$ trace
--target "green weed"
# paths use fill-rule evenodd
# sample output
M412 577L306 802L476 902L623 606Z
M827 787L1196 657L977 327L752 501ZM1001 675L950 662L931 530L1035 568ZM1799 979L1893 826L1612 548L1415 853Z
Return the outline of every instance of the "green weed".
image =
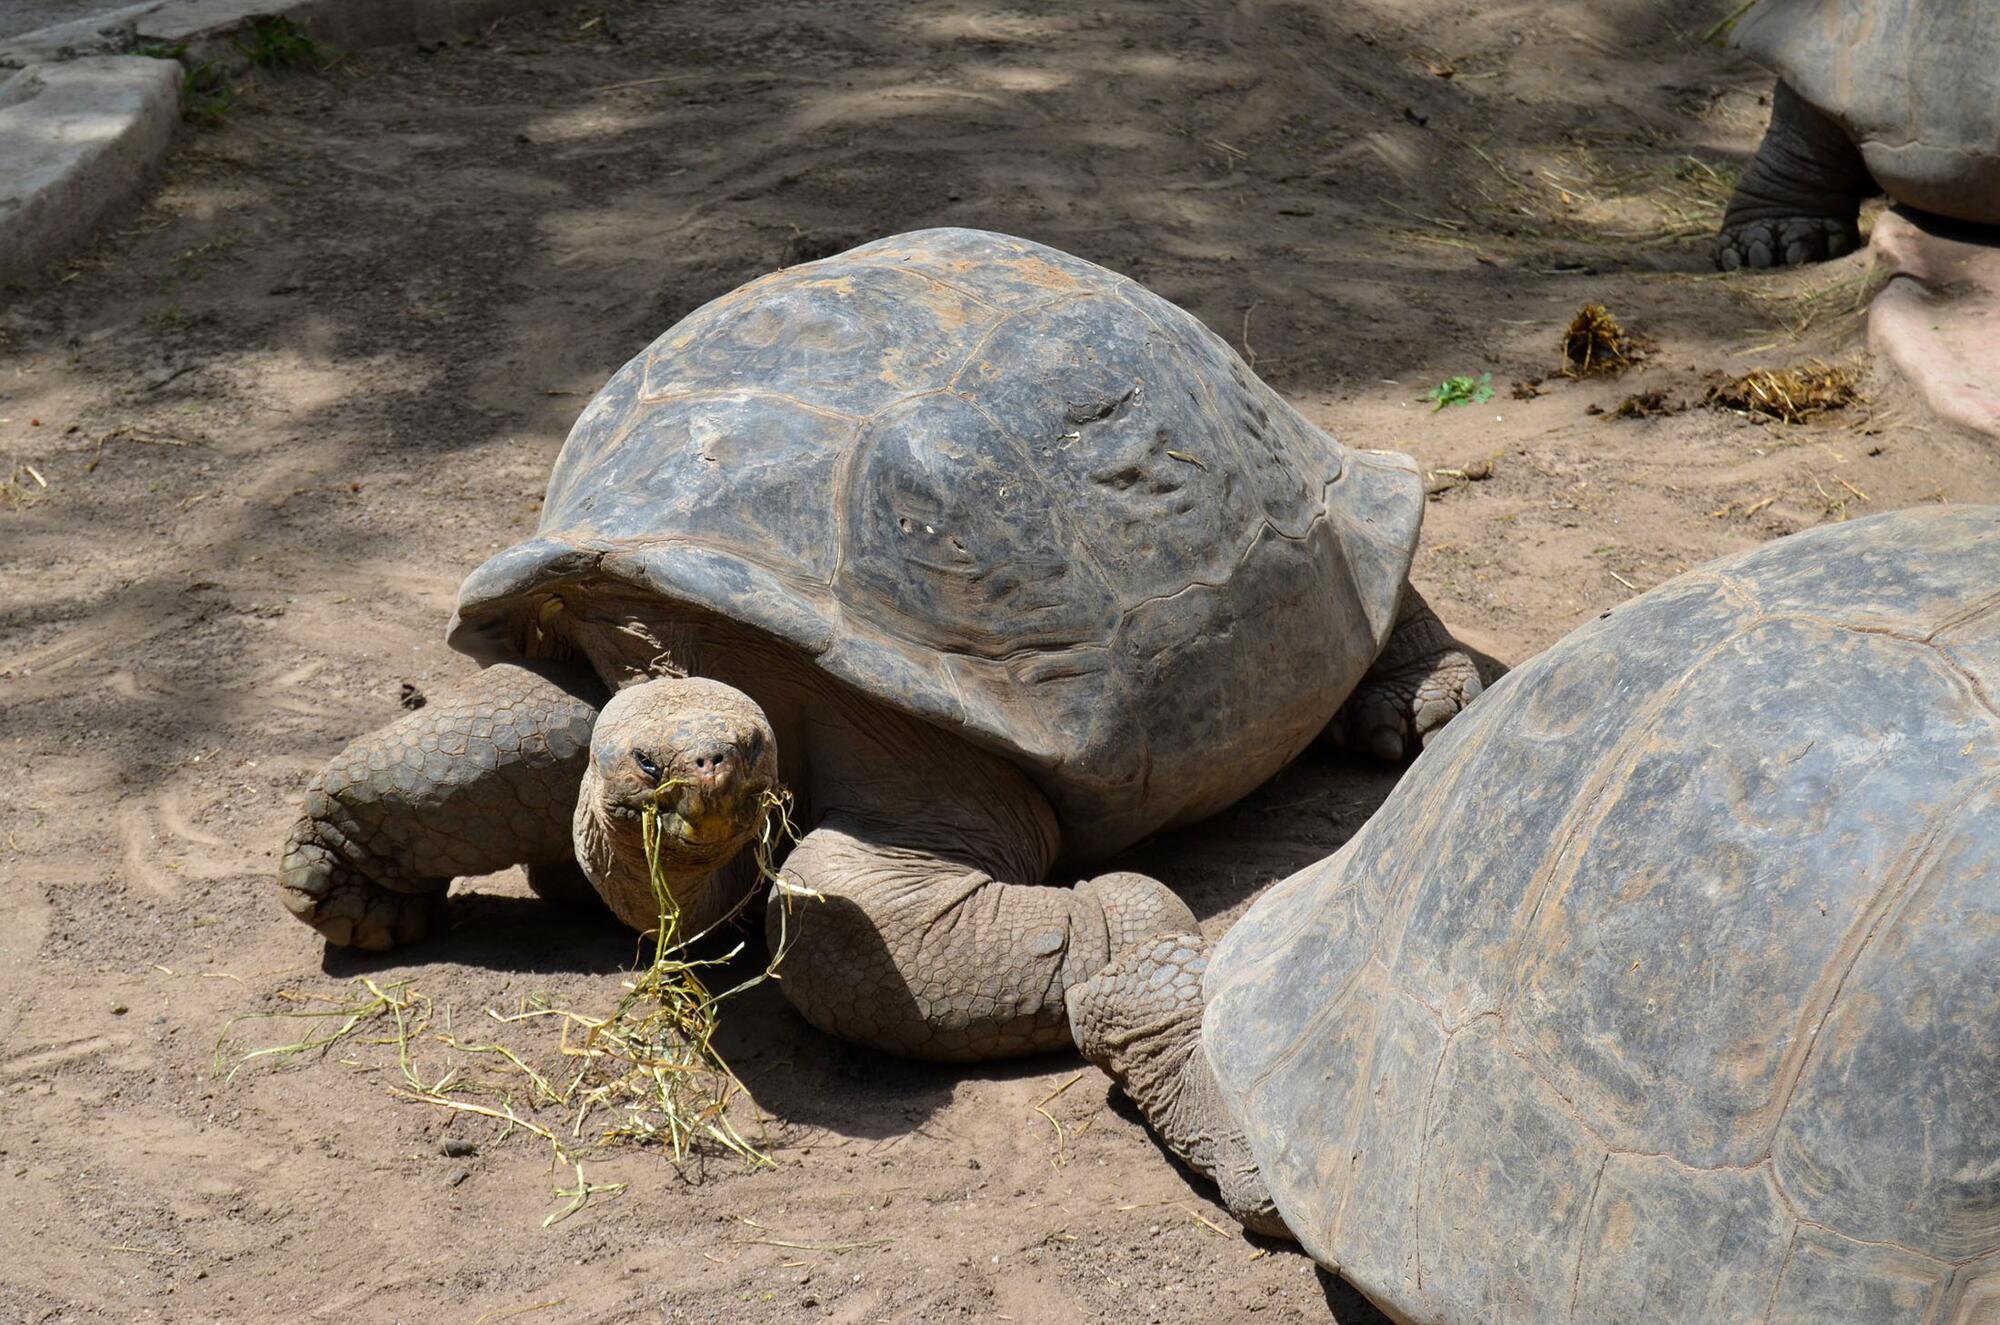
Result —
M327 63L325 53L303 28L280 16L266 16L252 21L243 38L236 39L231 43L249 62L253 68L269 70L284 69L308 63L321 68Z
M199 61L186 68L182 81L181 102L184 119L204 127L213 127L221 123L236 102L236 89L228 81L225 71L212 61Z
M1450 405L1480 405L1493 397L1490 372L1481 374L1477 379L1463 375L1450 377L1423 395L1421 399L1433 402L1433 413Z

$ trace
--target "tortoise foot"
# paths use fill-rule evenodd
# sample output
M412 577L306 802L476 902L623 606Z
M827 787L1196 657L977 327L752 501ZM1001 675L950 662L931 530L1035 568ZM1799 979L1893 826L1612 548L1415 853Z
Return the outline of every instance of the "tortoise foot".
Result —
M1199 926L1187 904L1161 882L1135 872L1122 871L1098 876L1075 885L1077 893L1102 907L1109 954L1114 956L1139 941L1161 935L1199 935Z
M336 946L383 951L415 943L444 928L445 893L442 886L422 892L397 892L357 873L322 844L295 841L289 844L280 869L280 894L286 908Z
M1484 689L1475 662L1469 655L1455 648L1389 672L1373 674L1356 688L1328 729L1332 741L1339 746L1392 761L1414 756Z
M1748 221L1722 228L1714 244L1714 262L1721 271L1799 266L1840 257L1859 249L1861 241L1858 226L1852 218L1810 215Z
M1359 683L1324 731L1322 738L1337 746L1393 761L1411 757L1482 692L1486 679L1502 670L1496 663L1484 676L1477 658L1453 637L1413 588L1408 588L1400 620L1372 669Z
M1066 992L1066 1005L1078 1052L1109 1075L1137 1105L1168 1149L1192 1169L1215 1183L1226 1208L1252 1233L1292 1239L1244 1134L1224 1100L1200 1037L1204 1011L1202 987L1210 953L1199 933L1159 933L1123 949L1098 975Z

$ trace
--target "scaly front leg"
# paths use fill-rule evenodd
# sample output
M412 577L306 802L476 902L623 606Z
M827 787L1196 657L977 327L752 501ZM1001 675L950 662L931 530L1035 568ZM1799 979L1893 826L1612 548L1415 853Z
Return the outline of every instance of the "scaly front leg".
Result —
M1128 872L1098 876L1070 888L1004 882L934 834L930 846L899 846L863 819L835 813L802 840L786 861L768 904L767 929L774 950L787 938L791 943L779 969L783 989L809 1022L837 1036L902 1056L971 1062L1066 1048L1071 1042L1064 995L1103 967L1113 951L1150 934L1192 932L1195 920L1185 904L1156 880Z
M1771 120L1764 140L1733 191L1714 249L1715 264L1722 270L1792 266L1843 256L1859 247L1858 213L1861 199L1879 191L1858 149L1838 124L1811 106L1781 80L1774 89Z
M453 877L491 872L517 864L552 867L572 863L571 822L594 723L606 696L598 677L586 670L541 662L493 665L428 706L347 745L314 780L282 853L278 880L285 907L336 945L382 950L420 940L439 925L445 891Z
M1207 946L1198 935L1160 936L1128 949L1100 973L1070 992L1068 1006L1076 1043L1083 1056L1106 1071L1140 1109L1168 1149L1198 1173L1216 1183L1226 1207L1249 1231L1290 1238L1242 1131L1225 1103L1200 1039Z
M1415 756L1452 719L1482 692L1484 683L1477 660L1450 633L1413 586L1405 585L1397 624L1379 656L1329 725L1323 738L1339 746L1391 760Z

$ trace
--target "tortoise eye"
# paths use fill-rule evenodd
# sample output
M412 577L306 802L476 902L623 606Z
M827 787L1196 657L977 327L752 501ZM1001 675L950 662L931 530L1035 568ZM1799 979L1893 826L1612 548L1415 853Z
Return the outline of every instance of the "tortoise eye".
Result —
M635 763L644 776L656 784L661 778L661 768L655 761L645 754L635 751L632 756Z

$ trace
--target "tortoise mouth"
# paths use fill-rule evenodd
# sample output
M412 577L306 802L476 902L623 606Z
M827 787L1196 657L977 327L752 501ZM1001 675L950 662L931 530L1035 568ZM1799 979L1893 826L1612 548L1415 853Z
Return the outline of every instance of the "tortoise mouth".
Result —
M678 841L695 846L720 846L747 836L754 828L761 809L761 798L751 798L748 814L732 814L724 810L713 808L661 806L657 821L660 831Z
M611 814L636 826L644 820L648 810L657 810L656 826L662 835L673 842L706 852L738 845L754 835L764 816L773 789L761 780L749 780L722 788L703 789L669 781L656 788L647 788L631 798L614 800L606 807Z

